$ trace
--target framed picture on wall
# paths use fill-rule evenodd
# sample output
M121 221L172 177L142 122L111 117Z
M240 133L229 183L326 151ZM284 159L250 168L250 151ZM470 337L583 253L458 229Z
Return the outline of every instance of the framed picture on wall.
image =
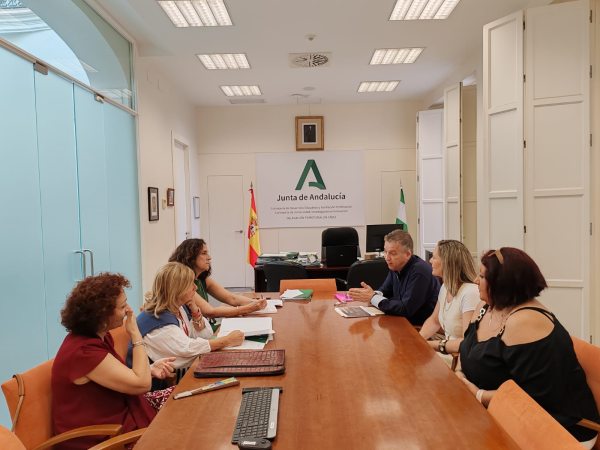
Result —
M323 116L296 116L296 151L309 150L324 150L324 120Z
M172 188L168 188L167 191L167 206L174 206L175 198L174 200L175 190Z
M148 187L148 211L149 221L159 221L159 191L157 187Z

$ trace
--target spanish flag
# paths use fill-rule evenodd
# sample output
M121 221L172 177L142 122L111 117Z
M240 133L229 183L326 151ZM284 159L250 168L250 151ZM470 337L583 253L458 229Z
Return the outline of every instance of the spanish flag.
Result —
M254 267L256 263L258 257L261 253L260 243L259 236L259 230L257 218L257 213L253 188L251 182L251 186L249 190L251 195L251 204L250 209L248 230L247 234L249 242L248 249L248 263Z

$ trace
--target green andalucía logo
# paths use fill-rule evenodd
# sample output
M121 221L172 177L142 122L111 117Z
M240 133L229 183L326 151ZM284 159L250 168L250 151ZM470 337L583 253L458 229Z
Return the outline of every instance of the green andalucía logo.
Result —
M312 187L315 187L322 190L326 190L326 187L320 173L315 160L311 159L307 161L303 171L297 184L295 190L301 190L305 182L309 172L311 169L315 177L316 181L311 181L307 184Z

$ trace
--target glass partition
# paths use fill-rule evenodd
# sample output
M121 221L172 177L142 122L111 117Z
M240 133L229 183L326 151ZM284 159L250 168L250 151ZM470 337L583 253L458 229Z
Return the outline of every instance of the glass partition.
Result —
M82 0L67 0L58 2L43 0L0 0L0 37L94 89L105 97L135 110L135 100L133 96L132 57L132 44L118 32Z

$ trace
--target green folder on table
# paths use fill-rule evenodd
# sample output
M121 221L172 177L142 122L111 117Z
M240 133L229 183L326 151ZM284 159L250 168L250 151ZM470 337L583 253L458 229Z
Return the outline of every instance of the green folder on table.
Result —
M313 293L313 289L288 289L279 297L283 300L304 300L311 299Z

